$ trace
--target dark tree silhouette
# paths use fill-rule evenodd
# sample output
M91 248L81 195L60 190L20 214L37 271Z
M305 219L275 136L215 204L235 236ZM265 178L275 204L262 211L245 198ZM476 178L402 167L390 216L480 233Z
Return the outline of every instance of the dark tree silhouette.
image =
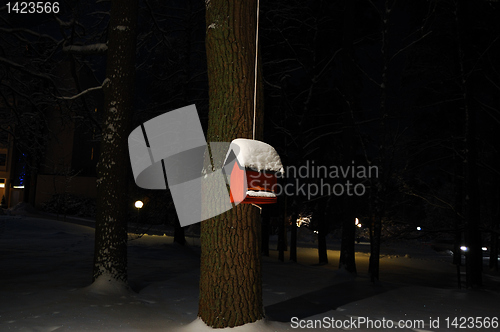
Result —
M109 29L106 77L103 88L105 97L104 106L104 119L100 159L98 164L96 225L93 280L102 277L121 282L127 282L127 211L129 202L127 198L128 182L130 176L128 148L128 137L133 104L135 77L136 32L138 0L124 0L112 4Z

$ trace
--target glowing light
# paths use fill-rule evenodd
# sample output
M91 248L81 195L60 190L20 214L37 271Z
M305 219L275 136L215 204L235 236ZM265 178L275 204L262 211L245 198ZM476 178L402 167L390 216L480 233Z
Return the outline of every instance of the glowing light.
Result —
M487 247L482 247L482 249L483 251L487 251L488 250Z
M141 201L139 200L135 202L134 205L137 209L141 209L143 207L144 203Z
M311 215L299 215L299 217L296 221L296 226L299 227L303 226L307 227L310 223L311 219Z
M13 186L14 189L24 189L24 185L20 185L18 186Z
M469 250L468 247L464 246L461 246L460 249L465 252L467 252Z
M360 223L358 218L355 218L355 225L359 228L363 227L362 226L361 223Z
M318 231L315 230L314 233L317 234L318 234Z
M419 226L417 226L417 230L420 231L421 231L421 227Z

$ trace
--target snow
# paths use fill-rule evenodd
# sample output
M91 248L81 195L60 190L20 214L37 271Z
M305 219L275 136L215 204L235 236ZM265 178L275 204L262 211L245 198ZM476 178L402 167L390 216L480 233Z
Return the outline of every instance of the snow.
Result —
M284 169L279 156L273 147L270 145L260 141L240 138L232 141L229 150L235 151L239 162L242 167L253 169L259 171L265 170L283 173Z
M176 332L191 332L196 331L198 332L220 330L227 330L237 332L252 332L257 331L268 332L276 331L280 324L272 322L267 322L264 320L260 320L255 322L232 328L224 329L214 329L208 326L207 326L199 317L192 322L182 327L175 329Z
M197 317L200 255L199 238L187 237L188 246L176 245L170 236L145 235L139 238L131 235L129 243L129 286L111 281L104 275L91 285L93 260L94 228L66 222L36 217L0 215L0 331L182 331L214 331ZM339 242L328 236L329 264L319 266L313 235L309 229L301 227L299 233L298 263L288 262L289 252L285 252L285 262L278 261L276 250L271 250L270 257L263 257L263 299L266 315L265 319L233 329L221 329L230 332L263 331L298 331L290 325L293 318L312 322L327 319L346 320L361 317L391 321L422 319L426 325L420 329L402 328L398 331L453 331L444 327L446 317L498 317L499 294L498 289L498 276L485 274L486 290L460 290L456 288L456 271L448 254L435 252L427 244L418 242L396 243L382 247L381 282L372 285L367 276L369 245L365 243L356 244L357 278L338 268ZM432 328L429 323L430 318L440 318L440 329ZM354 331L369 331L374 329L359 327ZM311 328L306 331L325 331L330 329ZM277 248L274 236L269 247Z
M24 202L21 202L17 204L9 209L8 208L8 212L9 214L20 215L25 215L30 214L36 212L36 210L33 206L28 203Z
M247 196L256 197L271 197L273 198L277 196L275 194L271 192L257 191L249 190L251 191L247 191L246 194Z
M114 279L110 276L105 273L100 276L89 286L85 288L88 291L95 294L106 295L129 295L131 291L130 287L126 283L118 281Z
M97 44L83 45L75 45L63 46L63 50L64 52L68 52L80 54L97 54L105 52L108 48L107 44L103 43L95 43Z

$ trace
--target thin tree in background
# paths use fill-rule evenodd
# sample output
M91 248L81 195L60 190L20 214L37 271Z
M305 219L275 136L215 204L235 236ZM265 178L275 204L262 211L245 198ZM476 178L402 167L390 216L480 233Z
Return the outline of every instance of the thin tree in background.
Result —
M110 21L107 59L106 78L103 88L105 97L104 106L104 119L100 159L97 169L98 176L97 183L97 205L93 281L102 276L107 278L111 281L127 282L127 219L126 214L128 201L127 196L127 178L129 171L128 143L129 123L133 107L136 42L137 9L138 5L137 0L123 0L113 2Z
M462 4L455 0L456 9L454 13L457 27L457 39L460 79L460 85L463 94L462 98L465 120L465 148L464 169L465 181L464 185L465 203L465 241L468 248L468 252L466 256L466 286L469 288L478 286L482 286L482 269L483 261L481 244L480 219L481 215L480 210L478 179L478 171L477 164L478 160L477 139L477 123L476 107L472 101L474 97L474 91L472 88L472 83L474 79L473 70L471 66L471 46L464 46L472 44L472 34L469 30L471 21L468 4Z
M382 226L382 221L385 211L385 201L383 197L386 193L386 188L389 170L386 169L388 144L388 132L387 123L389 115L389 110L387 106L387 92L389 63L388 32L389 26L388 22L391 10L390 1L385 0L383 9L378 11L380 19L381 47L381 54L382 72L379 86L380 92L379 114L380 118L379 123L379 130L378 165L380 172L384 178L380 178L372 179L372 191L370 191L371 198L370 201L371 218L369 227L370 233L370 250L369 267L368 271L372 282L379 281L380 257L380 253Z
M227 212L201 223L201 267L199 309L198 316L208 325L215 328L233 327L256 321L263 318L260 239L261 234L259 209L251 205L241 204ZM252 138L256 22L256 1L211 0L206 2L206 23L207 27L206 44L209 86L209 115L208 142L222 141L228 142L237 137ZM261 84L259 80L257 105L256 139L262 139L262 123ZM221 167L222 160L213 160L213 164ZM208 200L218 199L205 194L203 199Z
M342 41L342 54L343 92L344 102L342 105L343 111L341 117L344 124L342 135L342 139L344 163L349 163L354 160L355 150L354 144L355 140L354 131L354 121L353 110L357 103L355 96L357 73L354 63L354 49L353 44L355 32L355 11L356 1L346 0L344 6L343 36ZM355 254L355 245L356 227L354 223L355 217L353 197L344 195L343 200L342 229L341 248L339 260L339 268L345 268L345 270L352 273L356 273Z

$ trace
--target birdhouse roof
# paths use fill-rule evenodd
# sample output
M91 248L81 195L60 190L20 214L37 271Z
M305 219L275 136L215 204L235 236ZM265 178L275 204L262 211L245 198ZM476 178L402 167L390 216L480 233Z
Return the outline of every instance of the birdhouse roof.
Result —
M238 160L239 165L243 167L258 171L270 171L283 173L284 169L279 156L275 149L270 145L260 141L240 138L232 141L230 146L229 151L234 151Z

